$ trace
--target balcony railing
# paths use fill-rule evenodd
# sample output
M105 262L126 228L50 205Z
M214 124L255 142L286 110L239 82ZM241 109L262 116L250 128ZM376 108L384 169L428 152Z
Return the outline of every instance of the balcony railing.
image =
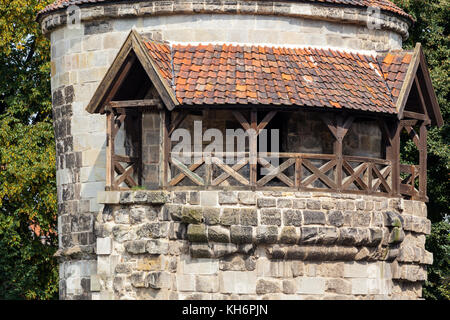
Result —
M392 166L391 161L366 157L344 156L341 161L335 154L280 153L258 153L256 159L256 169L265 168L265 174L258 173L252 176L251 171L250 155L247 151L242 153L191 153L190 159L180 158L171 154L169 158L169 167L170 176L167 182L167 187L192 186L209 189L228 187L256 189L262 189L278 187L283 187L297 190L314 191L330 191L369 194L392 194ZM223 160L229 157L236 160L229 164ZM278 160L276 165L272 165L274 159Z

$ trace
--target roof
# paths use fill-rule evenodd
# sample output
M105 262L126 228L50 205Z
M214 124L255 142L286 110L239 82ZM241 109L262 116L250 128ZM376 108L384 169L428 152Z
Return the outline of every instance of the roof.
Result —
M384 55L380 55L378 59L383 73L383 76L391 90L392 97L395 103L397 101L399 96L410 64L414 54L413 52L403 51L405 52L391 52Z
M339 5L343 5L359 7L378 7L382 10L394 13L409 19L409 20L413 20L412 17L390 1L386 0L302 0L308 2L312 2L325 3ZM100 3L113 3L124 2L128 0L57 0L46 7L37 14L40 15L61 9L67 8L71 5L93 4Z
M396 113L395 104L376 58L370 55L365 55L327 49L270 47L264 46L216 45L170 45L147 41L145 45L152 59L158 67L160 73L174 92L177 100L182 105L242 104L287 105L339 108L343 108L386 113Z
M294 107L315 107L339 110L348 109L385 114L395 114L401 120L412 88L415 85L421 93L419 102L429 115L432 123L441 126L443 121L422 48L419 42L413 51L396 51L372 54L357 52L350 52L328 49L229 44L171 44L145 39L136 31L132 30L94 94L86 109L90 113L104 112L106 103L112 99L126 78L133 63L140 63L167 109L208 106L243 107L247 106Z

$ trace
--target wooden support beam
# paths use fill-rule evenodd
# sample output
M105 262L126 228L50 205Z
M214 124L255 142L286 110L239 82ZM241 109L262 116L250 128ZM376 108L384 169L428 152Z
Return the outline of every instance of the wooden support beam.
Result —
M260 131L264 129L273 118L276 115L277 111L270 111L263 119L258 125L257 128L257 133L259 136Z
M319 175L315 174L313 173L302 181L301 180L301 184L303 187L307 187L310 183L311 184L318 179L322 181L322 180ZM333 168L337 164L337 160L332 160L322 165L319 169L318 167L318 171L322 172L324 174ZM306 167L308 168L307 164Z
M418 120L427 121L429 120L427 116L423 114L418 113L409 111L404 111L403 113L403 117L405 118L409 118Z
M182 111L180 111L172 123L171 122L170 128L168 133L169 137L171 136L174 130L176 130L181 123L186 117L188 112L184 110Z
M244 129L247 130L251 129L251 127L250 125L242 114L241 112L237 111L232 111L232 113L239 122Z
M113 181L115 172L113 163L114 143L114 137L112 133L112 129L114 126L114 116L112 112L107 112L106 118L107 122L106 131L107 131L106 154L106 190L112 190L113 185Z
M419 163L420 167L419 176L419 188L420 198L424 200L427 196L427 126L423 123L420 128L420 132L419 153Z
M186 177L187 177L191 180L198 185L203 186L205 185L205 183L204 179L200 177L200 176L193 172L181 162L175 158L172 158L171 161L172 165L173 164L184 173Z
M213 163L223 170L227 175L231 176L237 180L240 183L244 185L248 185L250 184L248 180L246 179L240 174L235 170L227 165L223 163L223 161L216 157L212 157L212 163Z
M292 187L294 186L294 182L288 177L283 173L278 171L278 172L276 175L277 178L284 183L289 186ZM270 170L273 170L274 168L270 162L265 159L261 157L258 157L258 161L261 165L263 167Z
M391 146L390 150L389 159L392 164L392 186L391 190L392 196L400 196L400 135L402 128L402 123L396 121L391 132Z
M420 138L419 137L415 131L413 127L409 126L406 126L404 127L407 132L409 136L413 141L417 148L420 149L419 142Z
M242 159L231 167L231 169L236 172L237 172L243 167L249 163L249 159L243 158ZM216 178L212 181L212 185L214 186L218 185L227 179L230 175L229 173L225 172L224 172L221 174Z
M162 162L163 170L162 185L165 187L168 183L169 171L170 167L169 166L169 161L171 146L171 142L169 134L171 118L169 110L162 110L160 114L161 114L162 137L163 153L163 164Z
M116 79L115 79L113 83L114 83L111 89L108 93L104 101L104 104L100 111L100 113L102 113L106 106L114 97L120 88L131 69L136 59L136 58L135 54L131 54L127 57L127 61L120 71L120 72Z
M405 126L410 126L412 127L418 124L419 122L419 120L400 120L400 124L403 128Z
M256 186L257 182L257 157L258 159L257 152L257 136L258 132L257 117L257 111L252 109L251 114L251 129L255 130L254 131L250 136L250 149L250 185L255 186Z
M145 99L141 100L133 100L115 101L111 101L106 104L107 107L112 108L126 108L147 107L157 107L161 108L162 107L162 103L160 99Z
M428 121L429 119L427 108L423 94L419 80L417 74L416 75L414 81L419 95L419 99L422 110L422 111Z
M276 177L285 170L292 165L295 164L295 159L291 159L293 158L287 160L279 166L275 168L276 167L271 166L270 171L270 172L263 177L263 178L258 181L258 186L263 186L271 180ZM289 179L289 183L288 186L293 187L294 183Z
M174 186L181 182L186 176L186 174L182 172L181 172L169 182L170 187L171 186ZM203 158L202 161L201 161L197 163L191 164L188 168L189 171L193 172L204 163Z

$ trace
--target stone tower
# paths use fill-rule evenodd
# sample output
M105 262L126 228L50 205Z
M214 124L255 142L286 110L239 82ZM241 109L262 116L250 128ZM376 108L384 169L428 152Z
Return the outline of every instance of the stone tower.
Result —
M51 79L57 160L60 299L420 299L427 265L432 263L432 255L424 249L425 237L430 231L430 222L426 217L426 127L443 123L420 44L412 51L401 50L413 18L387 0L256 1L250 0L99 1L58 0L39 13L37 19L51 42ZM199 160L184 165L171 151L175 129L182 128L194 137L198 121L205 129L214 128L225 135L226 129L255 129L256 135L247 137L241 151L244 158L224 163L220 152L205 154L206 140L200 141ZM278 130L280 143L277 166L258 147L263 129ZM406 132L420 150L416 165L399 163L401 132Z

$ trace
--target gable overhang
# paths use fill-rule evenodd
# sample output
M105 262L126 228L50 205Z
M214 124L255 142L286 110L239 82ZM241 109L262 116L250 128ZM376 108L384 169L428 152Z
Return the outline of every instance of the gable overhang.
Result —
M443 124L443 119L437 99L435 91L432 84L431 78L422 47L420 43L416 43L412 59L407 71L396 105L397 115L400 120L404 118L404 111L413 85L416 84L421 92L421 101L419 101L421 105L426 111L432 124L441 127ZM422 79L418 79L420 74Z
M100 83L86 108L89 113L105 113L104 106L111 100L122 84L132 64L137 60L141 65L157 91L164 105L168 110L172 110L179 104L172 89L165 79L161 76L153 60L144 45L144 41L139 33L133 29L129 34L113 62Z

